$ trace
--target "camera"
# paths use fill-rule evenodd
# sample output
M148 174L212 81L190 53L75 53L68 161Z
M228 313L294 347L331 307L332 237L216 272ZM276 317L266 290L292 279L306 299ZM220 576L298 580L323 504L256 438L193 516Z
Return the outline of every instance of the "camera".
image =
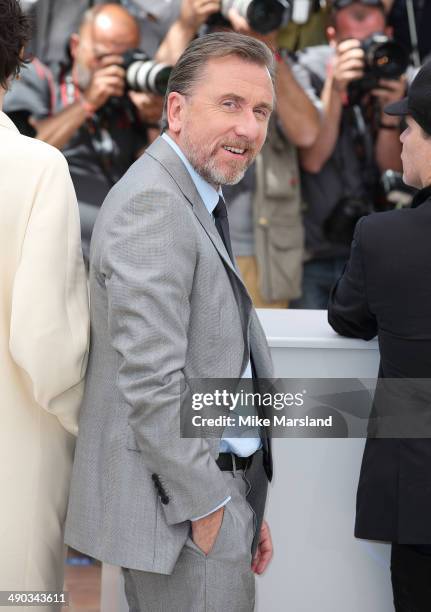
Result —
M390 79L398 79L406 70L409 63L409 55L407 50L399 43L383 34L374 34L361 42L361 48L364 50L366 70L377 79L383 78Z
M221 5L221 12L224 17L228 19L228 14L231 8L236 9L239 14L246 19L252 29L261 34L265 34L284 26L289 22L292 10L292 0L222 0Z
M398 79L406 70L409 64L409 54L405 47L384 34L376 33L367 38L360 43L365 56L364 60L365 66L364 75L361 79L351 82L349 86L349 99L351 103L356 103L366 94L377 86L380 79Z
M127 89L132 91L150 93L161 95L166 93L168 82L172 67L166 64L149 59L145 52L138 49L128 51L122 55L123 61L121 65L125 70L126 74L125 79ZM130 121L134 122L134 106L126 94L120 97L113 96L99 109L95 115L100 122L110 122L121 112L126 113L129 117Z
M386 207L380 207L379 210L389 210L395 208L409 207L417 190L410 186L406 185L403 181L401 173L391 170L387 170L381 175L380 183L386 202Z
M380 212L410 206L417 189L404 184L402 174L388 169L381 176L379 182L376 186L375 194L373 203L360 198L348 197L341 198L333 210L324 222L323 229L326 239L333 243L347 246L351 244L356 224L360 218L374 212Z
M166 93L168 82L172 67L164 63L160 63L150 59L142 50L134 49L123 54L123 66L126 72L126 83L128 88L133 91L151 93L162 95Z
M340 199L334 209L326 219L323 225L323 231L326 239L332 243L346 246L350 246L353 236L355 227L358 220L362 217L371 213L373 209L372 204L364 199L346 196Z

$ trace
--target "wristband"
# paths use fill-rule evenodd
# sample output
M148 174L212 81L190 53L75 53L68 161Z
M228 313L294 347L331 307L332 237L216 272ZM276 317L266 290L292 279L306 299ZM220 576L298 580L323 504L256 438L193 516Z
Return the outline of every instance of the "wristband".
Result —
M380 122L379 125L379 129L392 130L399 130L400 126L398 125L390 124L386 124L382 122Z

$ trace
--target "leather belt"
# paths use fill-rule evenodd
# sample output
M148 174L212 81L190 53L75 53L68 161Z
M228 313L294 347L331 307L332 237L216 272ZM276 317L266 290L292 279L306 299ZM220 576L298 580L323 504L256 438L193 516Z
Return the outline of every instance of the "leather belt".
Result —
M219 467L221 471L228 471L243 470L247 469L250 465L253 459L253 455L246 457L239 457L232 453L220 453L218 458L216 462Z

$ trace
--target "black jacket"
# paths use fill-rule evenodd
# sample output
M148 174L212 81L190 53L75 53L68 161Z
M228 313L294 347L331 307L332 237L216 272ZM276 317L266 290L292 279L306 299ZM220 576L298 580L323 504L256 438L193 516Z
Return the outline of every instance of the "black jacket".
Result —
M342 276L332 291L328 309L328 320L334 330L343 335L368 340L378 335L381 358L379 378L431 378L431 186L417 193L411 208L374 214L363 218L358 222L352 244L350 258ZM355 535L362 538L383 540L407 544L431 544L431 439L367 439L358 487Z

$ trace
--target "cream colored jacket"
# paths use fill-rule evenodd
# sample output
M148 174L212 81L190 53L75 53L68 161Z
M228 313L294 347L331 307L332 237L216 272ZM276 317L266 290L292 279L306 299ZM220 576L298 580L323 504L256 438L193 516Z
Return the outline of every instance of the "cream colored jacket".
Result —
M62 534L69 486L69 480L86 364L89 324L87 288L81 250L78 207L66 161L59 151L44 143L20 135L6 115L0 111L0 439L0 590L61 589L63 558ZM45 612L56 608L43 607Z

